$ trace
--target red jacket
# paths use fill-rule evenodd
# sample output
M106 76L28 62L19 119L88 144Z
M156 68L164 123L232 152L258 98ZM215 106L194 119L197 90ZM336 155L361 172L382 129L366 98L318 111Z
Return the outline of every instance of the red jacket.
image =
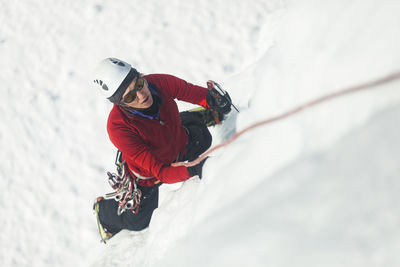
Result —
M137 114L133 115L129 114L118 105L115 104L109 115L107 126L109 137L113 144L122 152L123 158L127 163L132 175L148 177L155 177L149 180L139 180L140 185L152 186L159 181L166 183L174 183L183 181L191 177L190 176L185 166L175 167L170 166L178 157L184 155L188 137L186 132L181 123L178 108L174 98L209 108L206 102L207 89L199 86L194 85L171 75L161 74L152 74L144 76L148 83L154 84L158 89L158 94L161 99L160 116L160 120L147 118Z

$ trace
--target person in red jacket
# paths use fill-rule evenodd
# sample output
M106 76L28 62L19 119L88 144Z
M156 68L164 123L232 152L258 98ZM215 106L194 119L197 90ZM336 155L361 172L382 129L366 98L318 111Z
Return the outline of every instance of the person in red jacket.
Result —
M206 88L189 83L175 76L164 74L156 74L142 75L128 63L115 58L106 58L97 67L94 82L103 90L101 90L114 105L109 115L107 126L107 130L111 141L122 154L121 162L126 162L129 173L134 179L142 194L139 210L136 214L128 211L117 215L118 203L113 200L100 199L97 203L98 213L98 220L103 228L111 235L116 233L123 229L136 230L142 230L148 226L153 212L158 205L158 187L163 183L175 183L184 181L193 176L202 177L202 168L205 160L193 167L173 166L173 162L190 161L195 159L211 146L212 137L200 115L194 112L179 112L175 99L199 105L207 109L211 109L221 115L227 114L231 109L230 98L223 97L213 94Z

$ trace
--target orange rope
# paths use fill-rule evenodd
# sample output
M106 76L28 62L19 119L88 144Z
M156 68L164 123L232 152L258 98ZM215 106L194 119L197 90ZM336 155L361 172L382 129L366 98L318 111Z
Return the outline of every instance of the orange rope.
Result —
M218 149L225 146L229 145L242 135L245 133L263 125L269 124L276 121L281 120L300 112L311 107L322 103L335 98L352 93L377 86L394 81L400 79L400 72L396 72L389 75L366 83L328 94L311 101L298 106L288 111L276 116L258 122L253 124L238 132L225 142L218 145L208 150L201 155L193 161L189 162L180 162L174 163L170 166L183 166L190 167L198 164L213 152Z

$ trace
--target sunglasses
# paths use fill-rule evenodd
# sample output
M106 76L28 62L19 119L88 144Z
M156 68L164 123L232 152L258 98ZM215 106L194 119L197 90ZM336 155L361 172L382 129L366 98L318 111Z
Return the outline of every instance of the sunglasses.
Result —
M125 97L123 97L122 101L125 103L130 103L134 101L137 95L137 92L142 90L144 86L145 82L144 78L139 77L136 81L135 86L134 84L134 89L127 93Z

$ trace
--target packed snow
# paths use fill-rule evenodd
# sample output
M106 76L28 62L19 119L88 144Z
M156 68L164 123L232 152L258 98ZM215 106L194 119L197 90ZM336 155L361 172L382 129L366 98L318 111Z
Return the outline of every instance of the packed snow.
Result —
M97 63L105 57L117 57L129 62L143 73L169 73L203 86L208 79L216 80L229 92L240 113L232 111L223 125L212 128L213 146L223 142L237 132L261 120L274 116L322 95L375 79L400 70L400 2L393 0L340 0L330 1L302 0L138 1L72 1L3 1L1 12L0 50L4 60L0 62L3 99L0 133L2 151L0 175L1 199L0 266L333 266L399 266L400 228L400 176L399 153L400 85L398 81L330 101L289 118L249 132L230 145L214 152L204 166L203 179L193 178L183 183L160 187L160 206L155 212L149 228L140 232L121 231L105 245L100 243L92 207L95 197L111 191L106 180L106 170L114 170L115 149L108 139L105 126L111 106L92 85L92 72ZM189 104L179 103L181 110L188 108Z

